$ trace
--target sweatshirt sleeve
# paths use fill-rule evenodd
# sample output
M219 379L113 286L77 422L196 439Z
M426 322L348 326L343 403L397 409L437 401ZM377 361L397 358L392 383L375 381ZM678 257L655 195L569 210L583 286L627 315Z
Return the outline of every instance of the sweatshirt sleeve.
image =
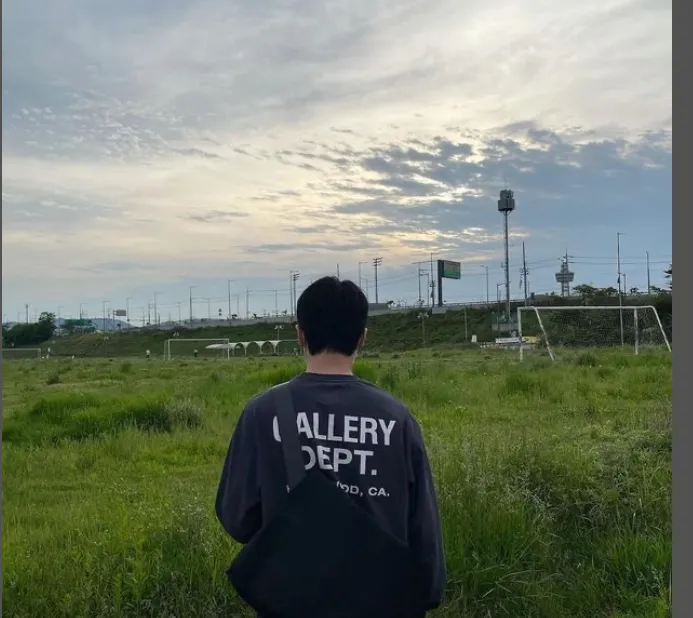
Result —
M251 540L260 528L262 524L261 506L258 473L256 431L254 409L250 405L245 408L238 421L232 437L222 472L216 500L216 509L217 517L228 534L237 541L244 544Z
M412 419L412 430L410 434L410 460L412 468L412 481L411 500L409 510L409 548L424 568L429 589L429 610L438 607L442 601L446 584L446 570L441 525L432 474L421 431L416 421Z

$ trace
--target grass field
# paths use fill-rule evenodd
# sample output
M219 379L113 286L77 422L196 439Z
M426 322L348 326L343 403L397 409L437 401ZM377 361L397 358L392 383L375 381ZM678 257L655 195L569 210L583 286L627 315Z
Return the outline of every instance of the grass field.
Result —
M479 352L427 352L361 361L357 373L395 393L412 408L424 431L437 484L446 545L449 583L444 606L432 615L440 617L668 617L671 551L671 355L662 354L583 353L555 366L538 359L519 365L514 354ZM267 358L222 361L33 360L3 363L3 616L18 618L136 616L177 617L249 616L225 580L224 572L238 548L222 534L213 506L220 469L236 419L246 399L268 386L286 380L301 369L296 359Z

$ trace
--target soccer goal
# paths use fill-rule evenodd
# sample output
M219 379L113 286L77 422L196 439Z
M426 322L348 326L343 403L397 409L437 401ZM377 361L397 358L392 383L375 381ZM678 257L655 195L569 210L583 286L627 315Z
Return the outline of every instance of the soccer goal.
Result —
M520 360L530 351L546 354L554 361L566 350L575 349L615 347L631 349L635 355L643 348L663 348L671 352L671 346L656 308L649 306L540 306L519 307L517 313Z
M2 347L2 360L23 360L41 358L42 356L42 348L10 348Z
M164 350L164 360L172 360L174 355L178 358L218 358L229 359L231 355L229 338L173 338L166 340Z

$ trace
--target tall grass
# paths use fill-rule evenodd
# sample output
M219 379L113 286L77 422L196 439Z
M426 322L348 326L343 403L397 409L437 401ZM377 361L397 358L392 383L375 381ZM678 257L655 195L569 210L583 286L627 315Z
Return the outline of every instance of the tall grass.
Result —
M671 551L671 364L669 356L647 355L639 359L612 353L581 355L560 365L531 360L522 367L498 355L470 352L425 358L419 355L359 361L357 374L390 390L409 405L423 427L437 484L444 531L449 580L445 602L434 617L605 617L668 616ZM238 548L221 532L212 508L220 469L236 419L247 399L267 387L288 380L302 369L297 361L267 358L217 362L141 362L7 363L3 368L3 611L10 617L249 616L223 575Z

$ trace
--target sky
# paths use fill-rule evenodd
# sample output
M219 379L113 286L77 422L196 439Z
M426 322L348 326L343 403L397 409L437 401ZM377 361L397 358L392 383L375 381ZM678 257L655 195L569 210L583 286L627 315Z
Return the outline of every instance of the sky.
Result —
M617 232L627 287L647 288L646 251L650 256L652 284L662 286L672 250L672 2L653 0L496 0L197 0L124 0L108 3L91 0L7 0L3 2L2 149L2 308L4 321L47 310L65 316L100 316L103 308L129 308L136 321L155 300L162 320L187 316L191 293L196 317L228 310L228 291L232 292L232 312L259 312L289 307L289 271L299 271L298 290L326 273L359 280L374 302L373 258L380 256L379 301L415 302L418 296L418 262L435 258L461 261L463 279L444 284L445 302L485 301L487 266L491 299L503 277L503 220L497 209L498 192L506 187L514 190L517 208L510 216L510 267L512 296L521 296L522 246L524 242L530 292L559 291L554 275L567 251L577 282L616 286Z

